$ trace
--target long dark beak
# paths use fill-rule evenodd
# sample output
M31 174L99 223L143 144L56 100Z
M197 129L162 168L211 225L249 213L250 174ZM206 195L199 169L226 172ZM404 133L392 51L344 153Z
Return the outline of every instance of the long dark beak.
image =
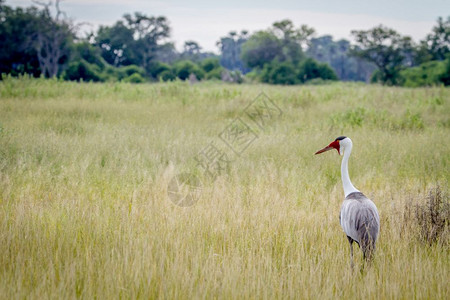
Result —
M315 155L320 154L327 151L334 149L333 147L329 146L326 147L316 152Z

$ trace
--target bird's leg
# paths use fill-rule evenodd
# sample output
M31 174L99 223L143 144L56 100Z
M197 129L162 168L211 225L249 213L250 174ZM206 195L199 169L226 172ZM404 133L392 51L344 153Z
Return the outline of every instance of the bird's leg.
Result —
M347 236L350 246L351 262L351 266L352 270L354 269L353 256L353 239L348 236Z

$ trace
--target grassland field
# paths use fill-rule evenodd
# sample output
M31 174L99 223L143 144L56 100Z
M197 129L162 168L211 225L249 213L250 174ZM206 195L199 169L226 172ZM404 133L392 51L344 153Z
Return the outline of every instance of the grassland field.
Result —
M9 299L301 299L450 299L450 248L447 230L440 241L429 245L418 239L413 223L406 219L405 208L424 202L430 190L438 186L448 195L450 151L450 89L441 87L412 89L350 83L310 86L234 85L208 82L191 85L183 82L144 84L108 83L102 84L63 82L56 80L7 78L0 82L0 299ZM213 140L220 146L219 134L238 117L245 119L244 110L262 91L284 112L258 133L258 138L221 173L215 180L205 181L196 203L188 208L175 205L168 196L168 184L175 175L194 168L193 158ZM381 231L373 264L359 271L363 261L359 247L355 248L356 271L350 268L348 242L339 224L339 210L344 197L340 176L341 157L335 151L318 156L312 154L341 135L352 137L354 146L349 166L352 183L376 203L381 217Z

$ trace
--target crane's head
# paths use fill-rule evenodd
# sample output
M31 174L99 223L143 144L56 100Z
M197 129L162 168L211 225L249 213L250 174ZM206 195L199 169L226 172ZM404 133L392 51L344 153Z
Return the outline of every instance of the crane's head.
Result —
M326 147L316 152L315 155L334 149L336 149L341 156L343 153L344 148L351 142L350 138L343 136L341 136L337 138Z

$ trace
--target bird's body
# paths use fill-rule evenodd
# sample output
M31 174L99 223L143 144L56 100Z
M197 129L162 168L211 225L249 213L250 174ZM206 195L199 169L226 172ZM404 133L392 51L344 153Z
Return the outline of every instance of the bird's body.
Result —
M348 162L353 146L351 139L346 137L338 137L333 143L315 153L319 154L332 149L336 149L340 155L342 152L344 155L341 166L341 175L345 196L340 213L340 223L347 237L350 244L351 256L351 264L353 267L353 242L356 241L362 250L365 259L370 260L373 256L376 242L380 228L380 221L377 208L373 202L362 193L354 187L350 180L348 170Z
M379 231L379 225L380 223L377 209L374 203L363 194L360 192L353 192L346 197L342 205L340 215L340 222L343 229L348 238L351 248L353 241L357 242L362 249L364 257L370 259L375 249L375 243L377 239Z

